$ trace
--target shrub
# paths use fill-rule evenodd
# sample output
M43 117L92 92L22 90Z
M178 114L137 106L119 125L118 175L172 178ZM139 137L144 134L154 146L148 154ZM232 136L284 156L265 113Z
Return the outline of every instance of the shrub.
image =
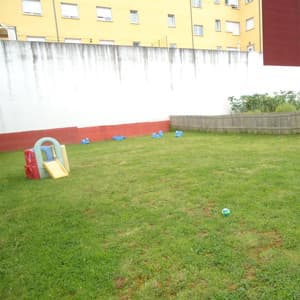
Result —
M279 105L278 105L276 109L276 112L295 112L296 110L296 106L294 104L290 103L284 103Z
M263 94L243 95L238 98L233 96L228 98L230 103L232 112L236 113L253 112L258 112L256 111L265 112L275 112L280 105L285 104L290 104L289 109L293 106L296 110L300 110L300 92L286 91L281 91L278 93L276 92L271 95L267 94L268 93Z

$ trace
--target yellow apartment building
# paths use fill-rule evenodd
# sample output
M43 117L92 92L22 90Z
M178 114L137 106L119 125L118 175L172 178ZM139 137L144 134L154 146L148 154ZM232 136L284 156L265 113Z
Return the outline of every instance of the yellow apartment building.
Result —
M183 48L204 49L213 49L251 51L262 51L261 37L262 33L261 0L126 0L0 0L0 39L4 39L24 41L61 42L137 46Z

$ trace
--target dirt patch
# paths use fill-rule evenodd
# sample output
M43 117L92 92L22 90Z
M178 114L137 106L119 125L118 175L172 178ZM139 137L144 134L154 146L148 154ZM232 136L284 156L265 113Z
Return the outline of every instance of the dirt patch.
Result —
M244 279L246 279L248 281L252 281L256 279L256 271L254 267L252 266L248 266L245 268L245 272L243 278ZM229 291L233 291L239 288L239 283L232 283L228 285L227 288Z
M238 285L236 284L231 284L228 286L228 290L231 291L233 291L237 289L238 287Z
M256 234L258 235L259 239L259 243L257 246L250 249L250 255L251 257L256 259L257 260L261 260L261 254L271 249L277 248L281 248L283 244L281 237L279 233L275 231L269 231L267 232L257 232Z
M84 169L88 168L92 168L100 166L99 165L99 163L86 163L88 164L83 164L77 165L74 167L72 168L75 169L80 169L84 168Z
M272 251L281 248L283 245L282 239L280 235L277 231L269 231L261 232L253 230L249 230L247 231L241 231L236 235L240 242L247 246L248 250L246 254L251 260L256 262L257 264L261 264L265 263L266 259L272 255ZM250 282L256 280L256 268L252 265L246 265L244 269L244 274L242 279L246 280ZM233 291L239 287L239 283L232 283L227 287L229 291Z
M250 281L250 280L254 280L256 277L256 271L253 267L249 267L248 269L247 267L245 274L245 278Z
M209 202L206 207L203 208L203 212L204 216L209 217L211 217L213 212L214 207L214 203L210 202Z
M121 277L117 277L116 279L115 277L114 284L115 282L115 286L117 289L121 289L124 288L125 284L126 286L127 280L125 278Z
M121 237L124 237L131 236L135 234L140 231L141 228L139 227L134 227L136 228L132 228L122 232L120 232L117 234Z
M85 208L84 214L88 215L92 215L95 214L95 210L91 208L87 208L86 210Z
M133 294L137 291L144 285L147 278L144 277L140 275L139 275L131 281L129 283L130 287L126 290L124 289L122 295L119 296L119 299L122 300L128 300L133 298ZM127 282L126 278L124 283L123 281L123 283L122 287L118 288L120 289L124 288L126 284ZM115 279L115 284L119 279L124 279L125 278L119 277ZM122 280L121 281L122 284Z
M201 279L198 279L192 283L190 284L190 288L194 289L198 287L207 288L208 284L208 283L205 279L199 278Z
M263 235L269 238L270 238L272 243L271 244L272 247L278 248L282 247L283 244L282 239L279 233L275 231L273 231L269 232L263 233Z
M203 238L208 236L210 234L206 231L203 231L198 233L198 237Z
M200 214L202 208L203 207L198 205L196 206L187 206L180 208L180 211L187 214L190 217L194 217Z

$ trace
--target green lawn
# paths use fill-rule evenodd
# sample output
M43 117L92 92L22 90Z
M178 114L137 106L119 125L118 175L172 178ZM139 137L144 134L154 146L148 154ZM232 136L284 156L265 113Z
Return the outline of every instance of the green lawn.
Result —
M0 153L0 299L7 299L229 299L300 299L300 135L283 136L216 134L185 132L183 138L175 138L173 133L167 133L162 139L153 139L149 136L117 141L98 142L87 145L66 145L71 167L70 177L58 179L29 180L25 178L23 152ZM230 217L223 217L221 211L225 206L231 209Z

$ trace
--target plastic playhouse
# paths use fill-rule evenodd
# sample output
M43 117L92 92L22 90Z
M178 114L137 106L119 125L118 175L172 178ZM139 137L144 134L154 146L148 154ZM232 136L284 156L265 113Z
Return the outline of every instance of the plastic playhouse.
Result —
M32 179L40 179L49 177L49 176L55 179L63 177L68 176L70 171L69 163L66 150L65 145L60 145L58 141L53 138L49 137L44 137L37 141L32 149L28 149L24 150L25 160L26 163L25 168L25 173L27 178Z

